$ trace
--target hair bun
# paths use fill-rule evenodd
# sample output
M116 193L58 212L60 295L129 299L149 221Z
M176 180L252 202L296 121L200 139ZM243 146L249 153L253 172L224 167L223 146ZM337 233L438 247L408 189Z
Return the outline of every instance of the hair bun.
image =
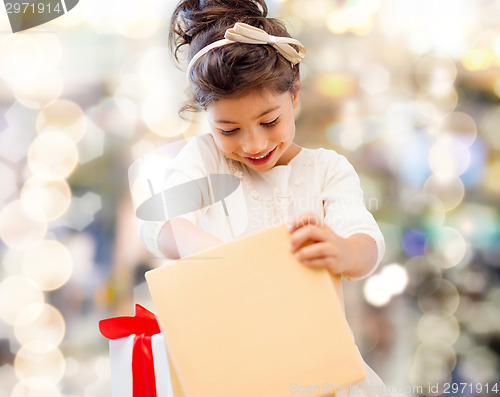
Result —
M170 43L176 59L179 48L185 45L191 44L199 35L206 36L221 36L226 29L232 26L237 22L244 22L259 27L261 27L267 15L268 11L265 0L181 0L172 15L170 33ZM223 37L214 37L213 40L219 39Z
M205 110L213 103L221 99L244 94L256 89L269 91L275 94L296 93L300 86L300 75L299 64L293 64L273 46L241 42L231 43L218 47L209 47L202 57L197 59L190 66L188 77L190 85L192 99L181 108L181 113L186 110L194 111ZM178 51L182 46L189 45L187 56L188 64L199 51L224 38L226 31L238 22L256 27L275 37L291 37L285 26L278 18L267 18L268 9L265 0L181 0L172 15L169 37L171 52L178 62ZM293 43L291 47L299 47Z

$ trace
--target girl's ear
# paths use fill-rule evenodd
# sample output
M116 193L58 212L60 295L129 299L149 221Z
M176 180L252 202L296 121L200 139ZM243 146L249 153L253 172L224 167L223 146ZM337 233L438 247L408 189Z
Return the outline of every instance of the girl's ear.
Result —
M299 104L299 100L300 82L300 76L295 83L294 82L293 89L292 98L293 108L297 108Z

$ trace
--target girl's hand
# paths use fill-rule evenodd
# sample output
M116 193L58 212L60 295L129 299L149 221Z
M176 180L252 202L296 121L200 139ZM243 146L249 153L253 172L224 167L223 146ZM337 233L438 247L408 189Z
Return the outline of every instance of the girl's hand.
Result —
M331 274L344 274L350 277L361 277L369 273L376 263L377 259L377 247L375 242L370 236L363 234L355 234L347 238L343 238L337 235L318 217L312 213L305 213L292 220L288 225L291 235L291 249L300 261L313 268L326 268Z
M337 274L342 273L351 268L354 260L353 255L349 249L349 245L345 239L338 236L318 217L314 214L310 213L305 213L292 221L289 225L289 229L291 233L291 250L295 253L296 257L306 265L315 268L325 268L333 274Z

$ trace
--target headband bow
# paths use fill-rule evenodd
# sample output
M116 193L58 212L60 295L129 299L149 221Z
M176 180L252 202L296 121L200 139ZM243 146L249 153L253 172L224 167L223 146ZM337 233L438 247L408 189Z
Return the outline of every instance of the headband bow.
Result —
M212 49L236 42L251 44L271 45L286 59L294 65L300 62L305 56L305 47L297 40L292 38L272 36L263 30L245 23L237 22L233 27L226 30L224 39L219 40L201 49L191 60L188 65L187 70L188 77L195 62ZM299 51L295 50L290 44L294 44L299 46Z

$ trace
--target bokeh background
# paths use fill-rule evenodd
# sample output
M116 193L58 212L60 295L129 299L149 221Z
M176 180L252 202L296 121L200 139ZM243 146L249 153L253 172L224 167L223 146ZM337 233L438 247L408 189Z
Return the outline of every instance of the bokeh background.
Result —
M345 284L347 314L363 356L393 390L393 396L439 395L445 382L467 382L466 388L448 396L497 395L500 391L500 100L500 0L268 0L271 15L286 19L290 32L307 46L307 59L301 64L302 78L301 106L297 116L297 144L334 149L348 157L360 175L366 202L385 234L387 251L379 271L369 279ZM176 0L83 0L68 14L39 27L12 35L3 2L0 13L0 396L110 396L110 382L107 340L98 333L98 320L118 315L133 315L133 303L149 303L143 272L159 264L140 244L126 173L131 162L157 147L205 132L203 119L181 120L176 112L185 99L186 76L172 63L167 50L168 22ZM440 384L438 394L427 386Z

